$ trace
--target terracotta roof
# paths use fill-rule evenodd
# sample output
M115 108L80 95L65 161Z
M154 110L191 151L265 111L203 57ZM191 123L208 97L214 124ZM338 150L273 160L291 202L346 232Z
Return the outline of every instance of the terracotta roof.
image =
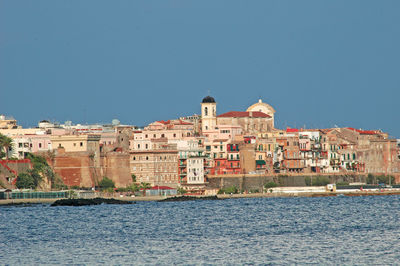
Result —
M262 112L256 111L250 112L236 111L232 111L216 116L219 117L246 117L263 118L270 118L271 116ZM251 116L250 114L251 113Z
M299 132L299 130L295 128L287 128L286 131L286 132L290 133L288 132Z
M346 128L357 132L364 135L371 135L378 134L378 132L373 130L361 130L361 129L359 130L354 128L348 127Z
M167 186L155 186L151 188L149 189L152 190L160 190L158 189L163 190L170 190L175 189Z
M156 122L166 125L171 125L169 124L178 125L193 125L192 123L181 121L183 120L173 120L175 121L168 120L166 121L162 120L160 121L156 121Z

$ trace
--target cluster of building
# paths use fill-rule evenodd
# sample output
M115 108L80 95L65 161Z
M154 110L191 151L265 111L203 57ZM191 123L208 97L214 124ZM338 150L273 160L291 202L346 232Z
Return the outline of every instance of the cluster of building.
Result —
M105 176L111 178L119 188L131 184L133 174L138 182L149 183L154 186L182 187L190 191L202 191L206 188L209 178L225 175L297 175L314 173L325 174L342 174L367 173L400 175L400 144L398 140L389 138L388 134L378 130L365 130L350 128L306 129L288 128L284 130L276 129L274 125L275 109L260 99L244 111L232 111L217 115L217 102L213 97L207 96L201 101L201 115L194 115L166 121L156 121L142 128L120 124L118 120L109 125L73 125L70 121L58 126L47 121L40 121L37 128L20 128L14 120L0 116L0 133L12 137L14 145L8 149L8 158L24 159L27 153L35 153L44 155L56 172L68 186L92 187ZM8 176L7 182L13 182Z

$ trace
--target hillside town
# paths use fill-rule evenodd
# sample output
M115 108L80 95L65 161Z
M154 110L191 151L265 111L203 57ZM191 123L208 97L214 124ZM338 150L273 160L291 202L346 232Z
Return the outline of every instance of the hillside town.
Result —
M152 187L182 189L195 193L202 194L216 186L212 180L223 177L238 178L324 175L328 176L389 175L394 177L396 182L400 182L400 141L389 137L388 133L377 130L366 130L349 127L316 129L296 128L276 129L274 121L276 110L260 99L245 110L236 110L218 114L216 100L210 95L201 100L201 114L165 120L155 121L142 128L130 125L123 125L116 119L109 124L73 124L70 120L60 125L46 120L41 120L35 128L22 128L14 118L0 115L0 134L11 141L0 142L0 185L6 189L14 189L19 175L33 167L28 155L32 154L44 157L53 171L68 188L95 188L104 177L111 179L120 188L130 186L132 182L145 183ZM48 190L52 188L51 180L45 180L39 189Z

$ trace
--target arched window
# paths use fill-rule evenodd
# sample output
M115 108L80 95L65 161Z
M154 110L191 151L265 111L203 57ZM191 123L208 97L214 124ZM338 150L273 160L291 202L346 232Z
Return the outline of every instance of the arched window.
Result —
M204 110L205 116L208 116L208 107L205 107Z

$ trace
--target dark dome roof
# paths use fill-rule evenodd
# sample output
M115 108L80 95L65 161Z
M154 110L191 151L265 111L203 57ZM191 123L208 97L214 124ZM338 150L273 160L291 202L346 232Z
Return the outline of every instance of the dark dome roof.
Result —
M210 96L205 96L207 97L203 98L202 103L215 103L215 99L214 98Z

